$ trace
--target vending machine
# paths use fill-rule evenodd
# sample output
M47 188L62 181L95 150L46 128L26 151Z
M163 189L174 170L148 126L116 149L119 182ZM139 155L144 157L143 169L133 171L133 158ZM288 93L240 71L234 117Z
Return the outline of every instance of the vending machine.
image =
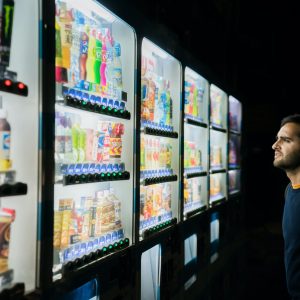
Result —
M188 67L185 68L184 87L184 160L183 183L184 187L183 196L183 211L184 219L206 209L208 206L208 188L207 179L209 162L208 161L208 131L208 118L209 86L208 81Z
M237 99L230 95L229 98L229 143L228 148L229 146L228 165L228 178L229 182L228 187L228 191L229 197L234 195L240 192L241 180L241 169L240 171L241 163L241 128L242 108L241 103Z
M179 205L180 193L179 189L180 165L180 147L181 119L181 65L179 61L145 37L141 43L141 77L140 153L140 182L138 200L139 198L139 241L146 241L152 238L152 243L142 243L141 249L141 299L160 299L161 275L167 282L164 276L164 255L169 252L167 242L169 236L164 236L163 232L177 222L179 211Z
M210 176L209 189L210 217L210 262L212 263L216 261L220 254L220 252L226 243L227 205L226 201L228 196L227 188L228 164L228 98L226 93L214 84L210 84L210 89L210 146Z
M136 44L135 32L130 26L96 1L66 0L56 0L52 22L56 31L52 35L55 46L52 59L56 70L50 69L54 74L55 82L48 83L55 89L54 100L44 94L44 103L54 115L49 126L53 128L52 143L53 152L45 153L45 163L43 167L50 182L48 190L43 196L48 199L52 197L52 256L52 283L70 280L74 277L80 277L84 274L96 274L101 271L99 265L105 260L132 244L133 237L134 199L135 92Z
M209 203L211 207L227 199L227 171L228 153L227 148L228 132L227 128L228 108L228 99L227 94L215 85L211 83L210 88L210 129L209 133L210 137L209 139L210 159L210 184Z
M209 142L209 85L208 81L189 67L185 67L184 80L184 87L183 96L184 106L183 163L183 221L181 227L181 239L183 256L182 257L182 276L181 283L182 297L192 298L195 297L194 293L205 280L206 276L202 276L201 272L207 260L207 252L209 248L209 229L207 215L207 209L209 206L208 176L209 166L209 158L208 154Z
M35 289L36 280L37 230L37 217L39 193L38 187L39 181L39 171L38 166L39 146L38 142L39 132L39 123L38 50L38 11L35 1L23 1L1 0L0 5L0 229L0 299L9 299L13 294L16 298Z
M234 97L230 95L229 98L229 112L228 116L229 130L228 149L229 153L228 158L228 197L229 201L228 206L228 225L229 237L232 242L240 231L241 231L244 217L243 214L243 205L241 189L241 174L242 170L241 163L241 155L242 119L242 103Z

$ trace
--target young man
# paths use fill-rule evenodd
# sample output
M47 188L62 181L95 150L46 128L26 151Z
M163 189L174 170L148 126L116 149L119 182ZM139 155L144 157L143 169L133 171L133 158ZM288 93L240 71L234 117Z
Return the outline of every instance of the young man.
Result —
M277 135L276 142L272 145L275 155L273 165L284 170L291 181L286 190L285 197L285 202L282 225L283 229L284 245L284 256L286 273L287 285L288 290L293 300L297 300L300 299L300 114L285 117L281 122L281 127Z

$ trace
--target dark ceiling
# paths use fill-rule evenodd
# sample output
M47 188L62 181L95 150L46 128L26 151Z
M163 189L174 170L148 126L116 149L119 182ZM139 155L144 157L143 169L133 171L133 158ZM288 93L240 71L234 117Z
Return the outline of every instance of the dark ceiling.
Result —
M190 0L185 2L177 0L160 0L144 1L136 0L131 2L153 22L164 25L177 35L181 45L211 69L211 71L220 77L225 86L245 104L258 113L257 119L264 118L263 110L269 110L269 114L276 115L275 119L280 118L288 113L300 112L297 96L296 88L299 75L299 48L297 40L299 36L299 14L296 8L289 2L268 1L214 0Z
M243 103L243 132L242 155L244 193L248 204L247 210L250 221L261 222L272 219L280 220L282 212L282 196L287 180L285 173L273 167L273 152L271 148L281 120L286 114L300 113L298 89L300 52L299 41L300 25L300 15L294 4L289 1L264 1L254 0L250 1L232 0L190 0L186 1L172 0L155 0L147 1L135 0L130 2L152 22L165 25L168 29L174 33L180 44L184 48L211 70L212 74L216 74L228 92L237 97ZM266 188L266 182L272 182L272 190Z

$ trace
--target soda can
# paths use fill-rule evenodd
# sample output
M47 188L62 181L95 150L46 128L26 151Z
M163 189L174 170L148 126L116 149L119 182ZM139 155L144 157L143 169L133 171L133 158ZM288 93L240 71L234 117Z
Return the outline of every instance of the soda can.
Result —
M95 171L95 165L96 164L92 163L90 165L89 163L88 173L93 174Z

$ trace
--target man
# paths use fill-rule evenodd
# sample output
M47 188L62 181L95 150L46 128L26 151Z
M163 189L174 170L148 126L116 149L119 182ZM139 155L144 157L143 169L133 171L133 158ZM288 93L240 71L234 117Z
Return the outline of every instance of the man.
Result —
M285 202L282 225L283 229L284 245L284 256L286 273L287 287L290 294L293 300L297 300L300 299L300 114L285 117L281 122L281 127L277 135L276 142L271 146L275 152L273 166L283 169L286 173L291 183L287 187L285 195Z

